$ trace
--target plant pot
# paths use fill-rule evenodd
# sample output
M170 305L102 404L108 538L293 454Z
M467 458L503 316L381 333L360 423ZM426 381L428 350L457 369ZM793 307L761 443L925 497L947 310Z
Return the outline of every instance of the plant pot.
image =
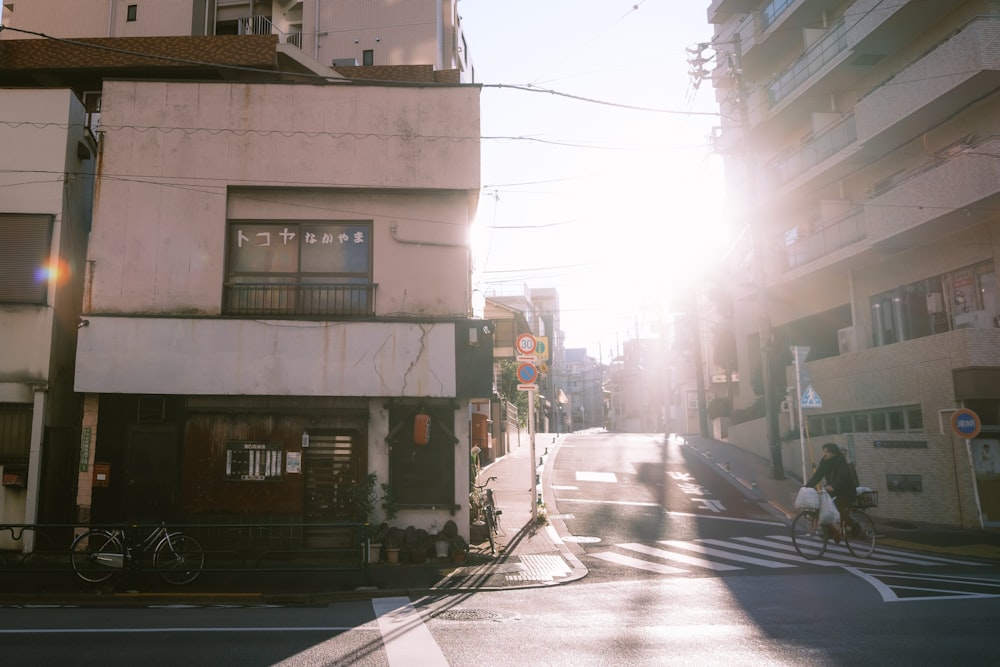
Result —
M449 554L450 544L448 540L443 539L435 541L435 554L437 558L448 558Z
M378 543L370 543L368 551L368 560L369 564L377 564L380 560L381 553L381 549L382 545Z
M387 547L386 550L386 559L388 563L392 564L396 564L399 562L399 558L400 548Z
M453 549L450 555L452 564L457 564L464 563L467 558L467 551L463 549Z

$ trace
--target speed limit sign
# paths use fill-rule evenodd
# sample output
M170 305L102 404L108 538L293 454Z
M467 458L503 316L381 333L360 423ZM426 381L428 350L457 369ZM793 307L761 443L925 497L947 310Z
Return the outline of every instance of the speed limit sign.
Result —
M517 354L524 356L534 355L536 346L536 341L534 336L530 334L520 334L516 340Z

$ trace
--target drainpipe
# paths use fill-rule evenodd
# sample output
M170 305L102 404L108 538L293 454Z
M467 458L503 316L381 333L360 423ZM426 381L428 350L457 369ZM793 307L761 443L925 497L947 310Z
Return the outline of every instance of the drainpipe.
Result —
M32 424L31 428L29 452L29 460L26 484L27 494L24 515L24 524L37 524L40 491L39 486L41 474L42 444L45 428L45 413L47 405L47 383L32 383L33 397ZM32 553L35 539L35 531L24 531L22 541L22 550L24 554Z
M114 10L115 0L108 0L108 18L107 37L113 37L113 26Z
M319 49L318 40L320 32L319 29L320 11L319 4L319 0L314 0L315 5L315 14L313 30L314 38L314 60L318 61L319 57Z

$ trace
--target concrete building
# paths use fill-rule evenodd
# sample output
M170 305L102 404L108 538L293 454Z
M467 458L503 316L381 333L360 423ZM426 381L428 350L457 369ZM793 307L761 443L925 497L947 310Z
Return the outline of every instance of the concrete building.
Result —
M769 317L774 342L770 349L787 371L777 382L795 387L789 345L810 347L803 367L822 404L805 410L808 441L804 463L797 433L782 432L784 468L792 475L807 472L822 442L837 442L856 463L862 482L880 491L879 517L975 527L1000 524L1000 480L995 474L1000 433L1000 341L997 261L1000 256L1000 170L997 158L1000 129L1000 3L991 1L931 2L888 0L713 0L707 10L716 35L703 52L716 58L712 76L723 122L718 146L725 154L730 188L743 202L752 239L738 256L753 255L754 275L735 283L740 386L736 406L744 409L756 400L751 378L760 371L759 314ZM729 439L770 457L761 420L734 425ZM961 437L951 425L957 409L973 409L982 425L976 438Z
M65 11L65 0L5 0L5 25L64 38L114 38L164 36L276 35L283 51L294 49L324 66L369 66L429 65L435 70L455 70L464 84L475 81L472 63L458 12L458 0L236 0L73 0L73 11ZM17 39L34 36L11 31L0 38ZM385 76L374 70L368 75Z
M0 327L0 524L66 523L72 520L74 469L79 441L80 400L73 390L73 371L81 303L87 235L90 228L96 141L86 129L84 104L69 90L22 90L0 87ZM0 549L31 548L37 535L26 530L22 544L17 544L6 530L0 536ZM38 491L43 485L53 491L43 497Z
M272 35L92 39L79 44L35 40L1 41L0 85L57 87L76 132L87 133L84 91L100 91L99 154L85 276L78 274L76 300L83 310L75 364L75 389L84 398L82 425L77 411L78 473L72 500L80 522L102 523L157 516L197 523L328 523L356 517L347 490L370 473L391 487L398 525L430 529L453 518L468 538L468 454L474 401L491 397L492 329L471 316L471 257L467 239L479 192L479 87L427 82L423 67L394 67L389 82L349 80L328 68L321 78L300 58L285 57L279 37ZM328 530L277 532L275 547L323 547L337 537ZM44 118L42 101L21 110L25 118ZM28 204L27 210L52 215L41 203ZM9 159L24 166L26 150ZM440 143L440 135L464 139Z

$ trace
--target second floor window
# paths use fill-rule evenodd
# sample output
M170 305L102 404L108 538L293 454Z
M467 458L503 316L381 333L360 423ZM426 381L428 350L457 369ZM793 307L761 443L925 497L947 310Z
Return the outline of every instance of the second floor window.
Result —
M231 315L315 318L371 316L374 310L374 286L372 282L371 222L313 221L279 221L265 222L230 221L228 230L227 249L228 254L225 313Z
M30 215L0 214L0 303L46 305L49 281L55 276L49 262L52 219L46 215Z
M137 4L131 4L127 6L127 22L133 22L137 20Z

